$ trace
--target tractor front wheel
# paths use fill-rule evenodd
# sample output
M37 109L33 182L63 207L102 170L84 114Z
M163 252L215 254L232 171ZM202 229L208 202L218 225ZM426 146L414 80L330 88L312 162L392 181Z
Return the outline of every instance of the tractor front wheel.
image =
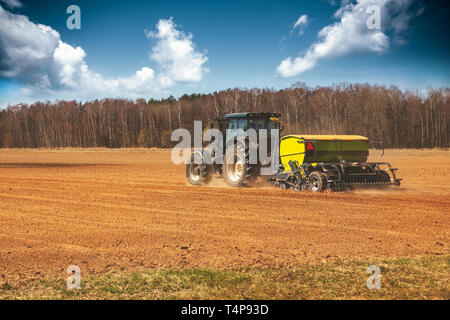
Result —
M201 185L208 182L210 178L210 173L207 165L203 161L202 157L198 154L192 154L190 162L186 164L186 176L189 183L193 185Z

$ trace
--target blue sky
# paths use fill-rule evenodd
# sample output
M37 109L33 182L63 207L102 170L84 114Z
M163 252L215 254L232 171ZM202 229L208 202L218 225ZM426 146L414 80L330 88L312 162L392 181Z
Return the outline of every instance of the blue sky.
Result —
M195 92L205 93L234 87L285 88L298 81L314 86L345 82L364 82L399 86L403 89L419 90L450 85L450 51L447 33L449 29L449 9L445 1L430 2L409 0L398 0L393 4L388 0L332 1L144 1L133 0L121 1L90 0L86 1L52 1L0 0L4 17L0 23L0 107L19 102L31 102L42 99L90 99L107 97L156 98ZM81 30L69 30L66 25L66 8L73 3L81 8ZM381 29L369 30L364 26L368 16L365 7L376 4L380 7ZM294 30L294 24L302 15L306 16ZM52 31L36 27L38 23L47 27ZM29 20L24 24L14 24L22 19ZM187 54L181 54L177 48L182 48ZM161 30L170 29L169 36Z

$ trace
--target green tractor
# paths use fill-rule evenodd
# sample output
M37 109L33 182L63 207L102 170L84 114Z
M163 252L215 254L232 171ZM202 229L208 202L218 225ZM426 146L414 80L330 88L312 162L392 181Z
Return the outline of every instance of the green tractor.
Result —
M194 185L199 185L208 183L212 175L216 173L220 174L229 185L235 187L240 187L253 180L260 175L261 167L268 166L260 161L251 161L251 150L255 151L259 151L259 146L258 142L265 140L269 145L272 139L271 134L272 130L280 129L279 113L265 113L248 112L242 113L227 114L222 118L214 119L207 129L216 129L222 134L223 140L219 150L211 145L211 144L200 152L198 151L193 153L189 162L186 166L186 175L188 182ZM251 128L256 134L255 139L250 139L247 135ZM268 157L271 157L269 146L268 151ZM205 159L212 159L209 162Z
M186 166L186 177L191 184L198 185L208 183L213 173L219 173L229 185L235 187L240 187L260 176L263 169L271 182L282 189L307 190L318 192L329 190L335 191L366 187L399 186L401 180L396 177L396 169L386 162L367 162L369 151L369 139L363 136L349 135L288 135L279 139L278 135L274 136L274 132L278 133L281 128L280 114L247 112L243 113L227 114L223 118L214 120L209 127L217 129L223 134L223 142L220 148L210 146L199 151L193 153L189 162ZM265 143L266 158L262 162L260 149ZM250 129L257 134L249 138Z

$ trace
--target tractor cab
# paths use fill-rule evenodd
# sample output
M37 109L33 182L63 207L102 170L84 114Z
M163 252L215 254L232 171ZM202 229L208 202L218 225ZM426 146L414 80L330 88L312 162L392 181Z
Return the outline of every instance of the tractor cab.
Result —
M228 144L229 141L235 140L235 138L241 135L245 135L249 129L254 129L259 139L260 134L265 134L270 142L270 135L272 129L280 129L281 121L278 119L282 116L277 113L251 112L247 112L243 113L238 113L228 114L223 117L226 121L226 136L225 140ZM259 131L264 129L267 131Z

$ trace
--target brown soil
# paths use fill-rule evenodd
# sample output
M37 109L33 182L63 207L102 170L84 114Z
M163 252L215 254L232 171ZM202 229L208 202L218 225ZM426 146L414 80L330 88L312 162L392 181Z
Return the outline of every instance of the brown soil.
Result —
M308 192L283 191L267 185L237 189L225 187L221 180L216 179L210 187L196 187L186 184L184 166L174 166L170 160L170 151L133 149L121 150L93 149L65 149L61 150L0 150L0 283L21 281L33 278L63 276L68 265L77 264L84 274L161 268L205 267L210 268L271 267L296 266L306 263L324 263L328 261L365 258L449 253L450 227L450 151L434 150L388 150L383 158L373 157L369 160L384 160L399 168L399 176L404 179L401 187L383 190L315 194Z

